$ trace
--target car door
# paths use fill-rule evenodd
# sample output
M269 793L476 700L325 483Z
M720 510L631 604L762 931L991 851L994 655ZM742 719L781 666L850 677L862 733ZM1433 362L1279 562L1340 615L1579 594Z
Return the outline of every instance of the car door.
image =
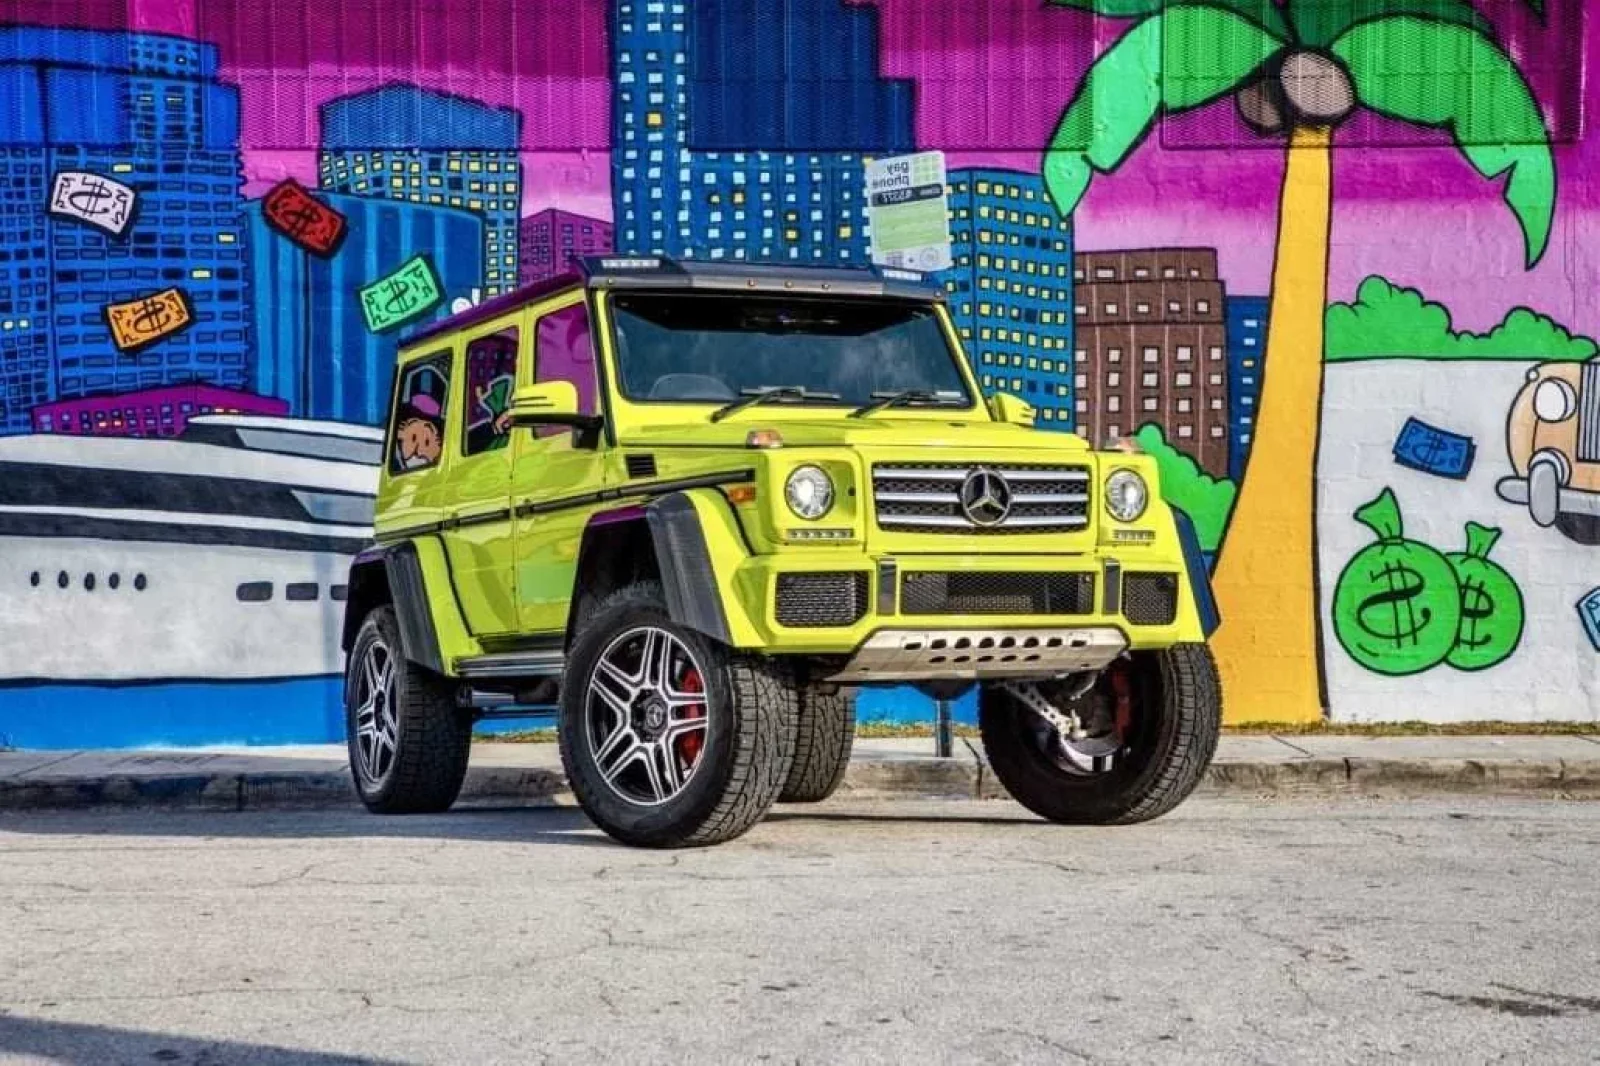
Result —
M608 464L603 434L578 432L569 427L551 426L519 431L514 435L511 500L515 515L515 586L519 627L527 634L555 634L564 630L573 593L578 555L588 518L601 506L597 496L607 487ZM588 304L583 293L575 291L532 309L533 354L530 382L568 380L577 388L580 413L599 414L600 405L595 343Z
M473 327L461 336L460 386L457 403L462 415L453 421L452 499L447 509L443 538L456 590L467 625L475 635L507 634L517 629L516 601L510 578L515 550L509 501L513 455L509 410L521 364L527 362L530 343L524 323L525 313L518 311Z

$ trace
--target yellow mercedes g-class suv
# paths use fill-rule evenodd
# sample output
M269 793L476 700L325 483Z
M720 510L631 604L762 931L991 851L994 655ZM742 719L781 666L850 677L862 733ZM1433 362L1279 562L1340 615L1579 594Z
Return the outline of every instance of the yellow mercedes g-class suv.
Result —
M1001 783L1034 813L1064 823L1132 822L1163 814L1192 790L1213 755L1222 714L1214 664L1205 641L1219 622L1192 524L1161 501L1154 460L1131 449L1094 450L1077 435L1033 430L1031 408L1014 396L981 397L938 289L899 271L781 268L643 258L586 259L580 271L473 307L406 340L399 353L372 547L352 562L344 632L348 740L354 780L365 805L377 812L438 811L453 804L466 773L473 720L498 708L559 705L559 746L570 786L587 814L612 837L635 845L676 846L723 842L747 830L776 801L820 801L841 782L853 742L855 690L877 683L915 684L937 699L977 686L984 753Z

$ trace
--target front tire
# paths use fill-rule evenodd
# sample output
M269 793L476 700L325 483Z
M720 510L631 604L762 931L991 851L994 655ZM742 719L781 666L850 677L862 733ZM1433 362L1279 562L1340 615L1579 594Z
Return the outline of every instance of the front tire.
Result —
M980 731L989 763L1000 782L1023 807L1054 823L1091 825L1129 824L1153 819L1171 810L1194 790L1214 756L1221 726L1221 692L1210 648L1200 644L1183 644L1158 652L1141 652L1107 670L1085 699L1110 699L1114 729L1075 748L1004 686L985 686L980 698Z
M842 782L851 756L856 722L854 694L838 688L829 691L818 685L808 684L800 689L795 753L787 780L779 797L779 803L814 803L828 799Z
M624 844L649 847L699 846L727 841L744 833L767 812L787 779L794 750L796 697L787 673L769 660L740 654L671 621L658 585L647 581L612 594L585 620L572 645L561 695L559 742L567 778L582 809L603 831Z
M456 801L464 781L470 756L471 721L456 708L452 683L404 658L394 608L384 605L367 614L347 659L345 689L347 746L356 790L367 810L382 814L435 813L447 810Z

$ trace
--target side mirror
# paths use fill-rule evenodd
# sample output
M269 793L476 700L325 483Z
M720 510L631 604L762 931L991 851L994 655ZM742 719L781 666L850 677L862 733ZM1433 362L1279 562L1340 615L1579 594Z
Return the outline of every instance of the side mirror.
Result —
M552 380L518 388L513 395L511 410L511 422L514 427L536 427L548 425L570 426L583 429L591 429L599 426L600 420L597 416L580 414L577 389L570 381Z
M996 393L989 399L989 407L992 417L1001 422L1032 427L1035 422L1035 412L1033 407L1014 395L1007 393Z

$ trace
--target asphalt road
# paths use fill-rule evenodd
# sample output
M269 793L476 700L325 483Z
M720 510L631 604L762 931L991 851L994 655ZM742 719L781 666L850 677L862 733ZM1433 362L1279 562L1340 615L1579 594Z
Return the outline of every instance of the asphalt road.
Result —
M947 802L784 808L741 841L711 850L657 854L614 847L572 810L466 811L440 817L384 820L357 814L37 814L0 817L0 1060L112 1063L557 1062L1371 1062L1592 1062L1600 1048L1600 804L1460 800L1408 803L1194 800L1160 823L1125 830L1069 830L1037 824L1007 802Z

